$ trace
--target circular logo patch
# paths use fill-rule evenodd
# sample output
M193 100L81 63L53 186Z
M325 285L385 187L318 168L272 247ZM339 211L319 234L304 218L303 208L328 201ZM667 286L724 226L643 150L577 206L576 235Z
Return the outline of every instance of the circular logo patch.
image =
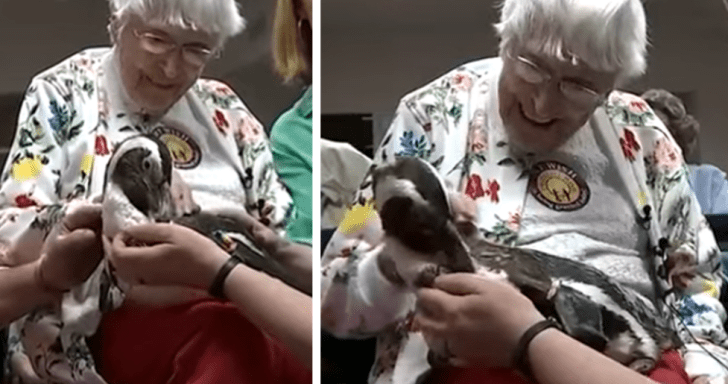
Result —
M165 126L159 126L154 129L153 134L161 140L166 145L169 150L175 167L181 169L188 169L196 167L201 162L201 150L195 141L188 135L171 127Z
M579 209L586 205L590 196L590 191L585 181L573 170L564 164L554 161L546 161L535 164L532 169L532 174L529 184L529 191L539 202L551 209L557 211L571 211Z

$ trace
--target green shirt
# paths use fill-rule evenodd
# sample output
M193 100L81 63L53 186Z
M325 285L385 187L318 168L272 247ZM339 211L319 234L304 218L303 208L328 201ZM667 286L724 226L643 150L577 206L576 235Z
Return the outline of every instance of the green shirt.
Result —
M312 88L308 87L291 109L287 110L276 120L271 130L270 139L275 163L280 177L289 190L292 197L296 213L288 224L286 230L288 238L293 241L310 244L312 240Z

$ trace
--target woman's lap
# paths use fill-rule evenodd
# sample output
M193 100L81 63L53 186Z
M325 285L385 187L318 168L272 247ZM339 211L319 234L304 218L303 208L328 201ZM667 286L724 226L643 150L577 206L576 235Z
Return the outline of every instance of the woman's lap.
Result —
M210 299L206 299L161 309L123 307L118 310L105 315L94 341L96 358L101 375L110 383L134 382L139 383L207 384L221 382L235 384L262 383L311 383L311 371L301 364L296 359L280 342L265 335L246 319L232 304Z

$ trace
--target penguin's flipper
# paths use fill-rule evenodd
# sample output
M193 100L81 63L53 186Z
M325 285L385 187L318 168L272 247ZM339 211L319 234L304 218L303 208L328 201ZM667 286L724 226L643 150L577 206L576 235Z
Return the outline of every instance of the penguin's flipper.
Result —
M582 293L566 285L562 285L554 298L554 305L559 319L566 332L577 340L587 345L600 352L604 352L609 340L603 332L602 308L599 304L595 303Z
M297 282L283 266L280 262L256 245L251 234L246 229L239 226L232 220L221 217L216 214L201 211L194 214L176 218L174 222L192 229L206 236L212 240L232 256L237 258L249 267L263 272L282 281L291 286L306 293L306 289L298 286Z

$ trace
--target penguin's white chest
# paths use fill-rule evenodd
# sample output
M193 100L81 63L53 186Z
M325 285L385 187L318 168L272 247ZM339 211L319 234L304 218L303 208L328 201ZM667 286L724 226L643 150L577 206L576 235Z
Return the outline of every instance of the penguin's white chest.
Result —
M103 232L106 237L111 238L121 231L125 229L138 224L148 223L152 220L135 208L123 192L119 188L114 185L109 185L103 200L102 209Z

